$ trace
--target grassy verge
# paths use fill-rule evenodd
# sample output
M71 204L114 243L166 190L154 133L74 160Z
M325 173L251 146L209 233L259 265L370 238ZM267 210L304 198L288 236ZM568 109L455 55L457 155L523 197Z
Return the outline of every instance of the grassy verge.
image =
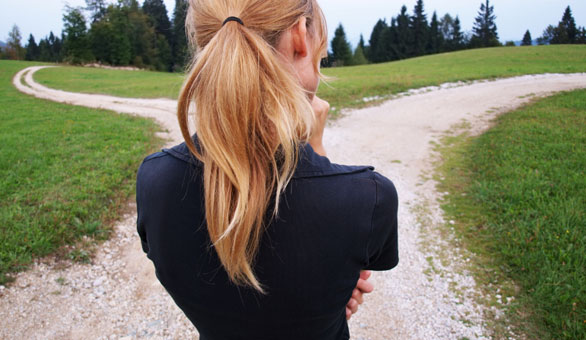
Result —
M0 61L0 142L2 149L0 156L0 284L9 280L8 274L26 267L34 257L53 253L65 244L71 244L81 239L84 235L102 238L107 236L112 220L116 218L133 192L135 171L144 156L161 142L153 137L158 128L152 121L115 113L59 104L33 98L18 92L10 83L15 72L33 63ZM73 258L78 257L78 253L67 254Z
M439 186L440 191L449 193L442 205L448 219L456 221L455 229L467 247L478 254L477 276L489 295L501 297L492 301L508 306L508 320L513 320L519 331L534 339L586 339L586 89L547 98L500 117L496 126L482 136L471 138L464 136L446 138L440 150L443 160L437 176L446 178ZM501 288L499 292L491 291L497 287Z
M323 69L324 74L337 79L330 82L331 88L324 85L320 86L319 95L330 102L332 106L337 108L358 107L366 105L362 98L390 95L412 89L452 82L515 76L527 74L586 72L586 45L557 45L555 46L508 47L480 49L428 56L389 63L339 68ZM176 98L183 80L180 75L175 74L140 71L123 71L66 67L64 68L40 70L35 76L38 81L50 87L77 92L100 93L126 97L142 97L146 98L161 97Z
M58 66L60 67L44 69L37 72L34 77L36 81L48 87L74 92L107 94L116 96L134 98L169 98L176 99L180 91L184 78L183 74L163 72L145 71L140 70L135 71L67 66Z

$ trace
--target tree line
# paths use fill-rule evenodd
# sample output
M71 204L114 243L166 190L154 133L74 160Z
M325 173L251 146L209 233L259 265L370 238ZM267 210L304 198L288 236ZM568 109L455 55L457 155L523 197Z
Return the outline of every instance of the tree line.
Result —
M22 48L20 33L16 25L11 30L3 57L11 59L57 62L65 62L73 64L80 64L96 62L116 66L132 66L163 71L176 71L183 70L189 55L184 23L186 17L188 0L176 0L173 18L169 18L167 10L163 0L145 0L142 6L135 0L118 0L114 3L110 3L106 0L86 0L86 7L66 7L63 17L64 29L60 38L51 33L37 44L31 33L26 46Z
M439 19L435 10L429 22L425 12L423 0L418 0L413 10L413 14L409 14L406 6L402 6L399 14L391 18L389 23L384 19L379 19L374 26L367 46L362 34L356 47L353 51L348 41L342 23L338 27L331 42L331 51L327 59L322 62L323 67L356 65L385 62L438 53L455 51L465 49L502 46L498 36L494 6L487 0L481 4L471 34L463 32L459 18L446 14ZM549 25L541 37L537 39L537 44L586 44L586 31L584 27L579 28L576 25L569 5L565 11L562 19L557 26ZM528 29L522 39L522 45L534 45ZM506 42L507 46L514 46L515 42Z
M37 43L31 33L26 46L22 46L20 32L16 24L9 33L6 47L0 50L0 58L80 64L96 62L116 66L130 66L165 71L181 71L188 61L190 52L188 48L184 24L189 0L176 0L173 15L170 20L163 0L145 0L142 6L135 0L117 0L113 4L107 0L86 0L86 7L66 7L63 17L64 28L60 38L51 33ZM402 6L400 12L388 22L381 18L374 26L367 45L362 34L356 48L352 49L341 23L336 29L328 58L323 61L322 66L343 66L385 62L431 54L474 48L501 46L498 35L494 8L488 0L481 4L471 33L463 33L459 17L446 14L439 19L435 11L428 22L423 0L418 0L413 10L413 14L409 14L406 6ZM584 27L577 27L569 5L557 26L549 25L537 40L537 44L586 44L586 31ZM534 41L528 29L522 40L522 45L532 45ZM505 45L514 45L513 41Z

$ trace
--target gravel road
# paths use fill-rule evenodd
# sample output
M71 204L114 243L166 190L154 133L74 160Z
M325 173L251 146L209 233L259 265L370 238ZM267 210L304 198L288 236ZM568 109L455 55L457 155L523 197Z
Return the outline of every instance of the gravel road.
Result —
M376 288L350 322L352 339L490 339L483 316L489 308L475 302L479 293L474 280L465 269L471 255L453 245L449 237L439 231L439 227L445 224L437 201L442 195L435 190L435 182L429 178L434 157L432 142L437 142L440 137L454 132L453 127L466 121L472 133L480 133L489 127L494 117L537 98L563 91L586 87L586 74L555 74L527 76L466 84L448 84L438 87L412 91L374 107L344 112L343 117L330 123L325 132L325 142L331 161L348 164L369 164L394 181L399 193L400 265L390 272L374 273L373 278ZM90 264L73 263L47 258L39 260L28 271L18 274L15 282L9 287L0 287L0 339L176 339L197 338L197 333L178 309L155 278L152 265L142 252L135 229L134 203L129 203L131 213L122 217L110 239L99 246ZM47 88L34 82L33 73L43 67L30 67L18 73L12 82L20 91L37 97L59 102L111 110L155 119L165 129L161 133L171 146L181 140L175 117L175 101L164 99L130 99L99 95L72 93ZM504 304L508 297L501 297Z

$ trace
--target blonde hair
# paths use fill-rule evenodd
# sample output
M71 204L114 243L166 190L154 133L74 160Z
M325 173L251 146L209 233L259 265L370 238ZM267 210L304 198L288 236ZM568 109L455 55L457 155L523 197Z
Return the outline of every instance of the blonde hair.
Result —
M183 136L189 149L204 165L205 214L209 235L217 254L231 281L239 285L251 286L261 292L265 292L253 269L254 260L267 219L267 212L272 206L271 217L276 216L281 195L292 176L297 163L299 146L308 140L314 121L314 115L307 95L294 72L281 60L275 48L282 33L297 23L302 16L307 18L308 32L316 43L314 59L315 71L319 73L318 64L327 47L327 34L325 20L316 0L191 0L187 16L186 27L190 42L197 50L179 98L178 117ZM189 127L189 113L195 103L194 126L199 144L199 149L194 145ZM231 16L239 17L245 23L229 22L223 25L224 20Z

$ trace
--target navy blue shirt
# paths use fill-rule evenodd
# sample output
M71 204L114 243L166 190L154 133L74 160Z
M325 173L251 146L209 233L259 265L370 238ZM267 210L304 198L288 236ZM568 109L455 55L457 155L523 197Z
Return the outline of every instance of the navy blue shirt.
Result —
M333 164L325 157L318 156L308 144L302 147L298 164L291 181L282 196L278 217L269 224L262 238L254 267L257 277L268 293L263 295L250 288L236 286L230 282L211 244L206 227L201 163L190 154L184 143L173 148L148 156L139 169L137 183L138 230L143 249L154 264L157 277L175 301L199 331L201 340L234 339L302 339L337 340L350 338L344 311L362 269L389 270L398 264L397 223L398 200L396 190L391 181L366 166L345 166Z

